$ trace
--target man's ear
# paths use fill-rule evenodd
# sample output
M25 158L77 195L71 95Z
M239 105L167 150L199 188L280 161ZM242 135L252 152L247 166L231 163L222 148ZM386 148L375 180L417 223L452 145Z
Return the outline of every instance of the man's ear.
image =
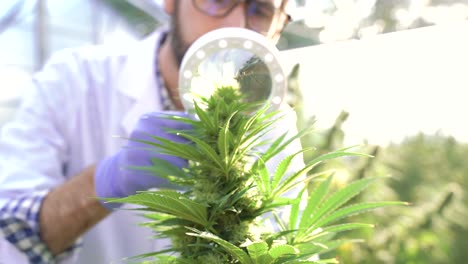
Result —
M164 10L168 15L172 16L174 14L175 10L175 2L178 0L164 0Z

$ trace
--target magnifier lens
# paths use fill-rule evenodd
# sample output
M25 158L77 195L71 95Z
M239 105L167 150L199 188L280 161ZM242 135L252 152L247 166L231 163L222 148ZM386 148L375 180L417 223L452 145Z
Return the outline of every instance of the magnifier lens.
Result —
M259 103L259 108L268 103L274 110L281 103L286 92L285 78L280 65L276 59L276 48L269 43L264 37L255 32L240 28L224 28L207 33L194 43L187 52L182 62L179 83L179 90L185 109L191 111L194 107L193 101L203 98L209 98L217 88L229 86L239 90L244 97L245 103Z
M272 90L272 79L268 68L264 61L258 56L249 51L240 49L225 49L214 53L201 62L192 76L190 88L187 92L192 96L197 96L208 97L214 92L216 88L229 86L239 90L244 97L246 103L254 103L252 102L267 103Z

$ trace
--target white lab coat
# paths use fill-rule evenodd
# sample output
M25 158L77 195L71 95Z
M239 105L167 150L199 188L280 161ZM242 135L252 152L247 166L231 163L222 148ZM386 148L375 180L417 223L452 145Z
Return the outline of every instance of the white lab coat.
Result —
M160 90L155 79L154 54L160 33L156 32L144 40L124 47L89 47L65 51L55 54L42 71L35 75L14 121L4 126L0 140L0 208L4 205L10 196L28 193L34 190L42 190L54 188L92 164L116 152L124 141L113 136L128 136L140 115L150 112L162 110L160 99ZM121 258L149 252L162 248L160 242L150 239L151 233L145 228L136 225L145 220L129 211L120 211L112 214L83 236L83 246L80 252L60 263L81 263L85 264L120 263ZM17 264L28 263L25 257L6 241L0 239L0 264ZM278 135L288 129L295 131L295 114L283 120L286 124L279 125ZM300 145L297 141L292 148L297 150Z

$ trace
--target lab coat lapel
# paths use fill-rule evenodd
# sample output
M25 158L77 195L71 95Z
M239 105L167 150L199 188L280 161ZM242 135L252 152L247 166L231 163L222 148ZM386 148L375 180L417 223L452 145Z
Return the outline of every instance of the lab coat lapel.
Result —
M159 93L160 86L158 88L155 78L155 52L158 50L156 46L163 32L156 32L134 46L128 57L126 64L122 72L118 86L118 90L132 100L132 105L124 115L121 121L121 125L127 135L131 133L141 115L161 109L161 105Z

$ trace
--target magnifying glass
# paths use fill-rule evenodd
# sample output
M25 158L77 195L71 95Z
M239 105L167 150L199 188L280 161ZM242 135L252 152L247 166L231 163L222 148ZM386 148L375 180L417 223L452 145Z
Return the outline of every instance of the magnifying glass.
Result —
M200 98L209 98L217 88L228 86L238 89L244 96L245 103L259 103L260 107L269 104L272 110L278 109L286 94L286 77L278 60L279 56L277 48L267 39L263 35L244 28L222 28L207 33L195 41L187 51L182 61L179 74L179 92L183 106L189 112L194 109L194 101L199 102Z

